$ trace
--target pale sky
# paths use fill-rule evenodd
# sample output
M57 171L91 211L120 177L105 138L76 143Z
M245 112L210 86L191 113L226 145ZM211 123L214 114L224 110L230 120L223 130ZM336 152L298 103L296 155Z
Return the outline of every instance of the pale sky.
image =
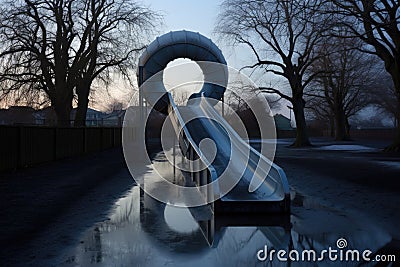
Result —
M161 12L164 16L165 28L165 32L177 30L184 30L196 31L210 38L212 33L218 13L219 5L222 1L214 0L204 0L200 1L188 0L143 0L143 3L148 6L153 10Z
M213 33L216 24L220 6L223 0L203 0L199 1L189 0L142 0L141 2L146 6L162 14L163 16L164 25L160 30L160 35L171 31L184 30L198 32L211 39L217 44L222 51L227 61L229 66L238 69L253 62L254 58L250 50L244 47L240 47L233 49L220 42L217 35ZM250 77L257 85L261 85L260 76L255 74ZM289 115L286 104L282 105L283 110L279 112L289 117ZM244 73L250 74L250 71L244 71Z
M248 49L239 48L234 50L231 48L218 42L218 37L213 33L219 12L219 7L223 0L203 0L199 1L189 0L143 0L142 3L155 11L159 11L164 17L164 26L161 30L161 35L170 31L183 30L198 32L211 39L217 44L222 51L229 65L235 68L240 68L251 61L252 55Z

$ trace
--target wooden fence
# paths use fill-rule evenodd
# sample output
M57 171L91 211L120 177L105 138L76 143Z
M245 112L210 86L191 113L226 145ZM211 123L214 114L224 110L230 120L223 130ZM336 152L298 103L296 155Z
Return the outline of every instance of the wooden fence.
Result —
M88 127L76 128L64 128L50 127L28 126L0 126L0 171L21 168L65 158L73 157L103 150L114 147L121 146L122 138L122 129L115 127L87 128Z

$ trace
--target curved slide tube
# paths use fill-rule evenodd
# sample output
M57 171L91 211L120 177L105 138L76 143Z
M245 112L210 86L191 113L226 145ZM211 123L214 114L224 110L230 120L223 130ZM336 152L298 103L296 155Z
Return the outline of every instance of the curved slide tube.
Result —
M156 38L146 49L139 59L138 70L138 84L140 88L148 79L155 75L160 79L159 83L162 84L162 75L156 75L167 67L168 63L179 58L187 58L196 62L202 70L204 76L204 80L209 82L204 84L200 92L193 94L190 98L199 97L201 93L207 97L221 100L225 91L225 86L220 85L227 85L228 77L228 71L226 67L226 61L220 49L208 38L198 33L183 30L168 33ZM157 110L167 115L168 99L166 94L166 90L164 86L157 86L151 89L154 92L146 95L146 100ZM209 62L220 63L214 68L210 68ZM152 83L158 83L153 78ZM159 97L160 93L163 97Z
M232 190L224 190L230 186L218 181L211 192L202 192L207 198L211 195L218 200L213 203L214 212L226 213L233 212L288 212L290 205L289 188L284 171L245 142L239 136L224 119L213 107L223 97L228 79L228 73L225 60L221 51L211 40L198 33L182 31L168 33L158 38L150 44L139 60L138 81L140 88L140 102L144 97L154 109L170 115L183 153L190 162L198 158L207 169L207 175L192 168L192 180L200 186L214 181L224 175L229 179L222 179L229 184L234 186ZM188 105L184 108L177 108L170 94L166 90L162 80L163 75L155 75L166 68L168 63L177 58L188 58L197 62L203 72L205 82L200 92L192 95ZM213 140L217 151L213 159L208 160L206 151L202 151L200 142L205 138ZM183 116L190 114L197 119L189 123L184 123ZM207 62L216 62L217 69L213 68L209 69ZM211 103L210 99L216 100Z
M222 194L217 196L218 200L213 203L215 213L252 212L288 212L290 208L290 192L286 176L283 170L253 148L239 136L212 105L207 98L202 97L193 102L183 109L177 107L170 95L170 111L174 113L174 116L179 118L174 124L175 129L180 139L180 143L187 144L181 147L183 154L187 154L189 142L192 148L204 164L209 167L210 179L207 183L217 180L221 181L220 176L231 177L232 183L236 183L238 177L240 178L236 185L226 195L226 180L222 184L218 183L213 189L213 194ZM204 138L208 138L212 140L217 147L217 152L214 159L208 158L204 152L200 148L200 143ZM192 113L191 116L201 119L184 124L182 118L186 115L183 113ZM203 185L201 181L195 181L197 185ZM252 184L259 185L255 188ZM180 109L185 112L180 113ZM241 178L236 176L241 174Z

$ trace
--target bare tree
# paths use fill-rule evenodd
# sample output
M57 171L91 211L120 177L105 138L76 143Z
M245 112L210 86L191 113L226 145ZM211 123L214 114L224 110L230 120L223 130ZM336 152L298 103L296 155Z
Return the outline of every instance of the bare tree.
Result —
M265 94L265 99L266 99L271 110L276 112L280 110L282 106L282 98L280 97L272 96L274 95Z
M4 91L9 92L22 88L29 91L43 90L48 96L55 109L60 125L64 126L68 125L73 96L72 83L66 67L69 58L68 50L73 41L72 20L72 6L69 2L55 1L32 2L28 1L3 1L0 16L0 39L3 45L0 56L1 60L1 80Z
M10 81L6 82L0 83L1 88L0 89L0 96L0 108L8 108L11 106L15 106L20 105L29 106L35 109L39 109L47 107L51 104L49 99L47 95L43 91L39 90L31 90L32 88L28 85L22 85L16 90L9 90L13 82Z
M308 115L313 119L322 123L322 125L329 129L331 137L335 137L335 121L333 113L329 105L325 100L321 90L316 90L315 95L309 95L311 94L306 95L306 109Z
M380 75L380 85L373 88L368 92L372 95L370 96L371 104L377 108L381 112L381 116L383 115L387 116L388 115L390 116L393 122L393 127L398 127L400 115L400 103L397 101L396 96L395 89L391 81L387 80L390 79L387 75Z
M45 92L56 112L59 126L70 126L70 113L75 93L78 98L77 125L83 125L88 103L88 97L92 81L97 78L108 81L110 68L126 73L127 63L135 51L143 47L145 39L139 37L146 29L151 29L157 17L154 13L133 1L125 0L50 0L36 1L25 0L21 1L3 1L0 16L0 39L3 45L0 52L0 80L4 94L23 88L33 93L38 90Z
M269 115L272 115L270 103L277 107L277 99L273 99L269 96L261 91L256 85L247 83L246 81L240 80L233 80L228 85L229 90L226 91L224 95L224 104L229 107L224 109L224 117L240 136L244 138L260 138L262 134L261 130L257 116L258 112L264 112Z
M155 13L135 2L128 0L119 0L115 1L105 0L98 1L92 0L87 0L82 3L83 12L79 19L80 44L76 51L75 60L78 70L78 74L76 91L78 98L78 106L75 121L75 126L84 126L89 99L90 89L93 81L98 78L107 84L112 76L113 71L119 72L125 77L129 79L129 72L136 64L136 58L137 52L143 49L148 38L151 34L154 27L158 24L159 18Z
M189 97L189 92L185 91L179 91L179 89L177 90L172 90L171 93L175 103L178 106L184 106L186 104Z
M334 129L334 135L336 140L345 140L350 139L350 127L349 118L353 116L366 106L370 104L370 95L369 90L375 86L376 68L375 69L376 57L359 52L360 44L360 40L346 37L346 30L343 36L328 38L324 44L319 47L318 52L321 56L312 67L318 70L323 69L324 73L320 74L313 84L314 86L313 90L309 90L306 94L310 101L309 106L311 110L319 116L328 120L331 128Z
M341 24L347 27L352 33L367 45L363 50L364 52L376 55L384 62L386 71L389 73L393 81L396 99L400 104L400 26L400 2L392 0L332 0L337 9L332 11L343 16ZM392 144L387 150L400 151L400 127L398 124L396 136Z
M231 90L227 90L224 95L224 103L229 106L232 112L240 112L249 109L248 102L257 97L261 92L257 87L250 85L243 84L240 80L239 82L229 84L229 89ZM229 114L229 111L224 111L228 114Z
M251 49L256 59L255 63L245 67L250 68L260 68L266 72L285 78L290 83L291 95L285 94L282 90L266 87L260 87L264 92L277 94L292 103L297 127L296 139L292 146L297 147L311 145L307 132L304 112L305 102L303 98L305 89L319 73L310 73L310 69L317 56L314 51L319 44L327 25L328 17L319 12L324 1L306 0L308 1L284 0L225 0L222 5L222 12L220 13L216 31L228 41L246 45Z

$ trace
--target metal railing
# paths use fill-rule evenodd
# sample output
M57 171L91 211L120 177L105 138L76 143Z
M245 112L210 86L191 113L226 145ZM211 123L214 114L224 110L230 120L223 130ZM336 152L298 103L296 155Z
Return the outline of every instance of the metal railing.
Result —
M186 159L186 163L190 164L189 169L191 170L190 175L192 182L194 182L208 202L211 202L215 194L219 194L218 184L214 184L212 187L208 185L217 179L217 173L215 169L203 154L195 142L186 126L170 93L168 93L169 102L168 111L169 114L182 152Z
M168 92L169 102L168 110L179 144L179 145L189 164L190 174L191 180L198 186L201 193L209 200L213 193L218 199L220 194L218 183L214 183L214 186L201 187L218 179L217 171L206 158L190 134L180 113L171 96ZM271 185L274 189L271 194L276 194L280 200L284 202L285 210L289 210L290 192L287 177L282 169L256 150L250 146L248 149L250 150L250 157L248 161L258 165L252 158L255 157L267 163L270 167L269 172L265 174L263 181L270 189ZM199 103L203 112L212 118L220 119L221 115L217 112L205 98L201 98ZM237 145L242 146L249 146L232 128L228 123L222 120L217 120L232 133L233 138L237 139ZM258 175L264 175L263 171ZM205 193L206 187L209 191Z
M284 196L284 199L290 199L290 191L288 181L285 173L281 167L272 162L266 157L243 140L236 132L227 122L219 120L220 123L223 123L223 125L240 144L244 146L249 146L250 152L251 154L249 160L255 164L257 164L253 157L257 158L264 161L268 163L271 167L267 175L264 180L264 184L269 179L275 182L279 186L275 190L275 192L278 191L282 192ZM202 97L200 103L206 107L201 109L210 116L217 119L220 115L211 105L207 99Z

